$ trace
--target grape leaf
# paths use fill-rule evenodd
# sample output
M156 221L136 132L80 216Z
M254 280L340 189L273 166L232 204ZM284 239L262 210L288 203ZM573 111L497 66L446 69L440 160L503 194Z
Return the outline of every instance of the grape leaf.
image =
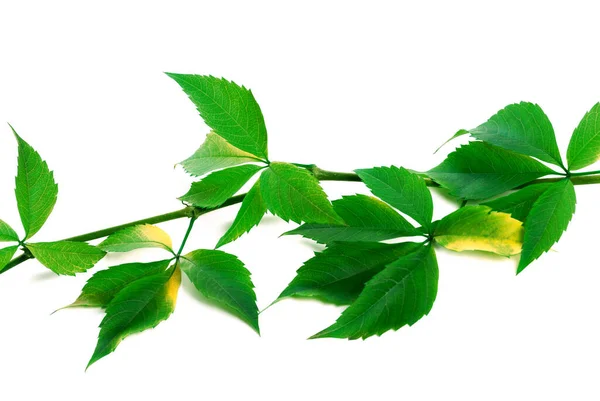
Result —
M262 197L260 189L260 178L247 193L243 200L240 208L232 224L224 235L219 240L216 246L218 248L226 244L235 240L245 233L250 231L254 226L258 225L267 209Z
M518 274L526 268L529 264L549 250L552 245L558 241L567 227L575 211L576 198L574 187L569 179L565 179L551 184L541 196L534 203L525 222L525 232L522 252L517 271Z
M371 191L375 195L407 215L411 217L428 230L431 225L433 210L433 205L431 195L424 181L417 175L403 168L392 166L390 167L379 167L368 169L360 169L355 171Z
M144 248L161 248L173 253L172 246L172 241L169 235L163 230L156 226L148 224L144 224L125 228L114 233L109 236L102 242L97 247L107 252L126 252L137 249Z
M262 161L255 156L251 154L234 147L214 132L210 132L201 146L193 155L180 163L186 172L194 176L201 176L211 171L230 167L250 162Z
M1 220L0 221L0 242L18 242L19 240L18 236L14 230L8 224Z
M212 208L220 205L240 190L247 181L260 170L265 167L256 165L250 164L230 168L214 172L203 178L201 181L193 183L189 191L179 199L189 204L199 207Z
M448 215L438 222L434 234L436 242L448 249L459 252L476 250L490 252L505 256L515 255L521 252L523 240L523 229L522 222L513 218L508 213L494 212L490 207L478 205L463 207Z
M235 147L263 159L267 159L267 132L262 112L251 91L232 82L210 76L191 75L168 73L166 74L177 82L195 105L207 125L228 142Z
M278 300L291 296L314 297L325 302L341 305L346 305L352 303L362 291L366 282L379 272L388 264L420 247L421 244L410 242L390 244L372 242L354 243L343 242L332 244L322 252L316 253L314 257L305 262L303 266L298 269L296 276L279 296Z
M194 285L202 295L230 311L247 323L259 333L258 316L258 309L256 303L256 297L250 277L250 273L236 256L217 250L197 250L184 255L180 261L181 270L186 274Z
M549 187L550 183L541 183L528 186L510 194L481 204L491 208L496 211L508 213L514 218L523 222L525 222L528 215L534 203L545 190Z
M380 272L367 282L364 289L353 303L345 310L334 324L310 338L323 338L327 337L352 339L365 338L375 335L380 335L389 330L396 330L407 324L412 325L422 317L430 312L437 294L438 271L436 258L432 246L428 244L407 255L401 257L388 265Z
M594 163L600 158L600 103L596 103L585 115L573 133L567 151L567 157L568 165L570 170L578 170Z
M11 125L11 128L18 142L18 170L16 178L16 186L15 191L19 213L26 234L25 239L30 238L39 231L51 213L57 200L58 187L54 180L53 174L49 169L47 164L33 148L19 136Z
M17 244L16 246L11 246L1 249L0 250L0 273L4 268L11 260L13 256L16 252L18 248Z
M103 357L113 352L121 341L128 336L155 327L162 321L166 320L174 310L181 279L181 272L179 268L174 268L161 273L145 277L128 284L111 300L106 309L106 314L100 325L100 331L97 345L86 369Z
M274 214L287 221L329 224L345 224L336 213L319 184L318 180L307 170L288 163L274 162L261 174L260 185L262 197L268 209Z
M554 174L552 170L532 158L482 142L473 142L461 147L451 154L439 165L427 172L429 176L443 187L448 189L451 195L464 199L486 199L502 193L528 182L548 174Z
M62 275L74 275L78 273L84 272L95 265L98 261L104 257L105 252L98 248L83 242L59 241L57 242L50 242L30 243L26 244L27 248L40 263L57 274Z

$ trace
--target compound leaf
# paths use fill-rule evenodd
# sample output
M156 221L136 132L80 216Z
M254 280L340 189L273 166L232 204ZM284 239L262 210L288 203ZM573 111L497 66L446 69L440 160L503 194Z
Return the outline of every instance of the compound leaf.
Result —
M525 222L528 215L535 202L541 195L552 184L546 183L541 183L528 186L510 194L481 204L491 208L495 211L509 213L514 218L523 222Z
M62 241L54 242L28 243L26 246L36 259L43 265L59 275L74 275L78 273L84 272L95 265L98 261L104 257L105 253L103 250L83 242Z
M137 249L144 248L161 248L173 253L172 248L172 241L169 235L163 230L156 226L148 224L144 224L125 228L114 233L107 237L103 242L98 245L99 248L107 252L126 252Z
M16 252L18 248L17 244L16 246L11 246L1 249L0 250L0 273L4 268L8 263L9 263Z
M596 103L585 115L573 133L567 151L567 157L568 165L570 170L578 170L594 163L600 158L600 103Z
M5 222L1 220L0 221L0 242L18 242L19 240L18 236L14 230Z

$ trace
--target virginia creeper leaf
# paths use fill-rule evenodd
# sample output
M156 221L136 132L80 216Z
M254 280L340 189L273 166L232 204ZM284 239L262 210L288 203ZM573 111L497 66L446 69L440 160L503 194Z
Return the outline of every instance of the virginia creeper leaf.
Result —
M463 207L448 215L437 223L434 235L436 242L448 249L459 252L476 250L490 252L505 256L510 256L521 252L523 240L523 229L522 222L511 217L510 214L492 211L491 207L478 205Z
M510 194L481 204L488 206L496 211L508 213L514 218L523 222L525 222L528 215L535 202L544 191L549 188L550 183L541 183L528 186Z
M181 260L181 268L201 294L207 298L216 302L221 306L230 311L247 323L259 333L258 318L258 309L256 303L256 297L250 277L250 273L236 256L217 250L197 250L185 255Z
M172 248L172 241L169 235L163 230L156 226L148 224L144 224L125 228L114 233L107 237L103 242L98 245L99 248L107 252L126 252L137 249L144 248L161 248L173 253Z
M74 275L78 273L84 272L95 265L98 261L104 257L105 253L103 250L83 242L59 241L57 242L52 242L30 243L26 244L27 248L40 263L57 274L62 275Z
M18 248L18 244L14 246L10 246L2 249L0 249L0 273L4 268L11 260L13 256L16 252Z
M18 242L19 240L18 236L14 230L8 224L1 220L0 221L0 242L14 242L12 241Z
M551 184L541 196L535 201L525 222L525 232L522 252L517 271L519 273L532 262L550 249L552 245L558 241L567 227L575 211L576 198L574 187L569 179L565 179Z
M167 73L167 75L177 82L195 105L205 123L224 139L235 147L263 159L267 159L267 132L262 112L251 91L230 81L209 76L191 75Z
M570 170L578 170L594 163L600 158L600 103L596 103L585 115L573 133L567 151L567 157L568 165Z

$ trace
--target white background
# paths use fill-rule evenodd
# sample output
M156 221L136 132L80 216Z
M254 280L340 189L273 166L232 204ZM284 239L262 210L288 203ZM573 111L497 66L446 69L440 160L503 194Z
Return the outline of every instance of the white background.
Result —
M563 151L578 120L600 97L599 7L572 1L556 5L551 2L331 2L306 0L301 2L110 2L51 2L3 1L0 5L0 121L7 121L46 158L59 184L59 203L36 240L54 240L177 209L191 180L175 164L197 149L208 130L185 95L162 71L220 75L252 88L266 118L271 160L311 163L340 172L390 163L424 171L440 162L453 145L434 157L433 150L459 128L472 128L509 103L525 100L539 103L552 120ZM174 315L154 330L126 339L116 351L83 373L94 346L102 313L91 310L68 310L49 316L53 310L74 300L89 274L59 278L32 260L0 277L0 400L50 399L73 400L129 399L272 400L290 399L523 400L597 400L600 352L598 239L598 187L577 187L578 210L564 238L522 274L515 278L516 260L439 251L440 277L438 299L431 313L414 326L363 341L304 340L334 321L342 309L312 301L285 300L260 315L262 338L237 319L201 301L185 280ZM269 304L293 277L295 271L318 248L307 241L277 235L293 227L270 216L260 227L223 249L239 256L253 273L260 309ZM0 218L20 229L13 193L17 147L7 125L0 129ZM186 249L213 247L238 210L235 206L201 218ZM98 269L129 260L148 260L162 256L158 250L104 258ZM331 198L366 190L359 183L325 183ZM183 238L186 221L162 224L177 242ZM457 207L435 193L436 219Z

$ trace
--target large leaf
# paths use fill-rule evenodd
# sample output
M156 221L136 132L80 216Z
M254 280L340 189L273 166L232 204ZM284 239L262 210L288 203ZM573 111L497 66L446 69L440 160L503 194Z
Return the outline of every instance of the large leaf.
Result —
M389 330L396 330L407 324L412 325L431 310L437 294L438 268L435 254L431 245L426 245L415 251L396 260L367 282L364 289L356 300L347 308L333 325L314 335L310 338L321 338L328 337L353 339L369 337L373 335L380 335Z
M472 142L467 145L461 147L451 154L439 165L428 172L429 176L442 186L448 189L452 195L464 199L484 199L492 197L548 174L554 174L552 170L532 158L482 142Z
M10 262L13 256L16 252L18 248L17 244L16 246L11 246L1 249L0 250L0 273L6 265Z
M219 240L216 246L218 248L226 244L235 240L245 233L250 231L254 226L258 225L267 209L262 197L260 189L260 178L247 193L243 200L240 208L232 224L224 235Z
M568 165L570 170L578 170L594 163L600 158L600 103L596 103L585 115L573 133L567 151L567 157Z
M313 297L333 304L344 305L352 303L362 291L366 282L379 272L388 264L420 247L419 243L407 242L394 244L374 243L363 242L365 243L335 243L305 262L303 266L298 270L296 276L279 296L278 300L290 296Z
M533 205L525 222L525 232L522 252L517 271L519 273L532 262L550 249L552 245L558 241L567 227L575 211L576 198L574 187L569 179L565 179L558 182L551 184L541 196L536 201Z
M230 311L247 323L259 333L258 318L258 309L256 303L256 297L250 277L250 273L236 256L217 250L197 250L183 256L181 260L181 268L202 295Z
M205 141L195 153L187 159L180 163L186 172L194 176L201 176L211 171L230 167L250 162L261 161L258 158L231 145L221 137L213 132L211 132L206 137Z
M264 167L250 164L230 168L214 172L205 177L201 181L192 183L190 190L186 194L178 199L198 207L212 208L220 205L240 190L245 183L255 174Z
M26 245L36 259L43 265L58 274L63 275L74 275L78 273L84 272L95 265L98 261L104 257L105 252L98 248L83 242L60 241L56 242L32 243Z
M155 327L162 321L166 320L174 310L181 279L181 271L176 267L165 272L142 278L131 283L121 290L106 307L106 315L100 325L100 331L97 345L87 367L115 350L119 343L127 336Z
M268 209L274 214L287 221L328 224L345 224L335 212L316 178L307 170L288 163L273 162L267 170L262 173L260 186L263 199Z
M0 221L0 242L18 242L19 240L18 236L14 230L8 224L1 220Z
M53 174L49 169L47 164L35 150L16 133L13 128L13 132L18 142L18 170L16 178L16 186L15 191L19 213L26 234L25 239L30 238L39 231L51 213L57 200L58 187L54 180Z
M411 217L428 230L432 219L433 207L431 195L423 180L417 175L403 168L392 166L390 167L379 167L368 169L355 170L361 179L374 194L397 209Z
M523 222L525 222L528 215L535 202L544 191L549 188L550 183L541 183L528 186L510 194L481 204L488 206L496 211L508 213L514 218Z
M172 241L169 235L163 230L156 226L148 224L143 224L122 229L112 234L97 246L107 252L126 252L137 249L144 248L161 248L173 253L172 248Z
M494 212L489 206L478 206L467 206L459 209L443 218L436 226L434 235L436 242L448 249L459 252L476 250L490 252L505 256L521 253L523 238L523 229L522 222L513 218L508 213Z
M263 159L267 159L267 132L262 112L251 91L232 82L210 76L190 75L167 73L169 77L173 78L182 88L196 106L201 116L207 125L228 142L237 148Z

